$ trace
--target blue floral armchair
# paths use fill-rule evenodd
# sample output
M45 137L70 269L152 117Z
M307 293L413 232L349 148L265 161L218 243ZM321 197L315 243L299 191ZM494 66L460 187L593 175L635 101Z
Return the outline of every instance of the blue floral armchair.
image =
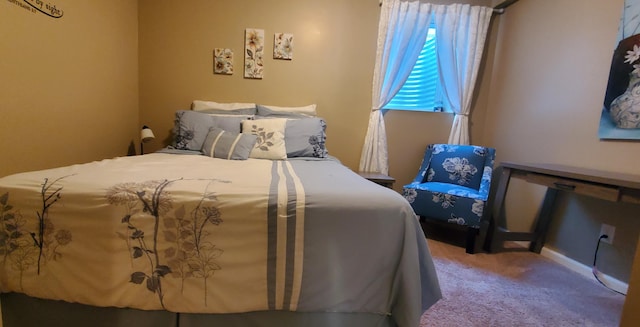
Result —
M488 203L496 149L471 145L432 144L427 146L421 166L417 175L414 180L403 188L403 196L409 201L415 212L422 220L427 219L467 226L466 252L474 254L476 247L476 236L480 234L479 245L483 245L489 223L488 219L489 215Z

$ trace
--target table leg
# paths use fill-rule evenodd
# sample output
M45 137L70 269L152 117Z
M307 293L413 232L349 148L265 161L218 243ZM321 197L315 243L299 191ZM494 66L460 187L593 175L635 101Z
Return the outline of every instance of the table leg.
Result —
M505 212L504 203L511 176L512 169L503 166L495 194L495 200L492 205L490 226L489 233L487 237L489 245L489 251L493 253L497 252L504 247L503 246L504 239L502 238L503 234L500 230L499 224L505 221Z
M551 221L551 214L552 210L558 190L552 188L548 188L545 195L540 211L536 219L534 232L535 238L530 244L529 250L533 252L540 253L546 239L547 231Z

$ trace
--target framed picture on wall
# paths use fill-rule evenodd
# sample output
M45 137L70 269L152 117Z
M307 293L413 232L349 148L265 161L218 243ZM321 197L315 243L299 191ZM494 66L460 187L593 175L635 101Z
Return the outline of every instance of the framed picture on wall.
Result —
M618 32L618 42L612 58L609 76L602 109L599 130L599 138L605 139L640 140L640 0L625 0Z

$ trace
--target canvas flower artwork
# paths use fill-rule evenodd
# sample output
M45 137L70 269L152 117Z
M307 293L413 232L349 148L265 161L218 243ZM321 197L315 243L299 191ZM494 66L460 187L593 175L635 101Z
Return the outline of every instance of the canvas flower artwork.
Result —
M218 74L233 75L233 52L231 49L221 48L214 48L214 73Z
M274 51L273 55L274 59L292 60L293 56L293 35L285 33L274 33Z
M244 75L245 78L258 79L263 79L263 64L264 42L264 30L250 28L245 30L245 52Z

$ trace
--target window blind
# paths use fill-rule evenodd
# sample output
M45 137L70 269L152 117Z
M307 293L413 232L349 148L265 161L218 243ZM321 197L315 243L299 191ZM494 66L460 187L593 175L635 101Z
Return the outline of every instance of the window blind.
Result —
M438 94L439 86L438 67L436 53L436 32L435 28L430 28L422 50L413 69L407 80L399 91L389 103L383 109L389 109L423 111L432 111L436 108L441 107Z

